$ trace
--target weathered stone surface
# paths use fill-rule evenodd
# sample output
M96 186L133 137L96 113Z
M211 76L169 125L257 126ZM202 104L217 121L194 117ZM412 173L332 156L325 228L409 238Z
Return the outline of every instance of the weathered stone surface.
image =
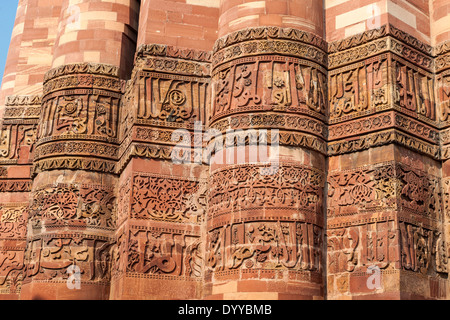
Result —
M417 1L284 0L276 1L142 0L77 1L57 0L44 6L36 0L20 0L0 98L0 299L449 299L448 266L450 227L450 17L450 6L441 0Z

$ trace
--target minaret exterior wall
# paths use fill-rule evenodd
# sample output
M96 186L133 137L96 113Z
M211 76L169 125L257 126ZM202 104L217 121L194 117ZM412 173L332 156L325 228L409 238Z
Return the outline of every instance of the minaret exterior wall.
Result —
M329 299L449 299L448 262L450 171L449 135L450 117L450 5L445 0L261 0L58 0L54 1L20 0L0 94L0 299Z

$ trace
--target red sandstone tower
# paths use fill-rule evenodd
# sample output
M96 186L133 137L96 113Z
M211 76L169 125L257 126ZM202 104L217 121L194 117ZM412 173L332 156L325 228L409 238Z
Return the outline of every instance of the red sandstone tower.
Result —
M344 0L279 0L275 1L197 0L54 1L20 0L0 96L0 299L424 299L448 299L449 176L450 44L450 4L443 0L356 1ZM277 160L268 163L260 149L271 145Z

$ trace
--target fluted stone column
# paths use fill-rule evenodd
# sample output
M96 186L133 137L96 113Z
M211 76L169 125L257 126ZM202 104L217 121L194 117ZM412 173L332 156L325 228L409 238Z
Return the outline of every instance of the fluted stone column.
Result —
M26 256L26 272L21 299L108 299L111 275L111 265L117 218L116 195L118 148L118 115L125 83L121 78L131 67L130 56L134 55L137 21L137 1L74 1L67 0L63 3L52 68L45 76L42 108L33 168L34 179L28 226L28 236Z
M214 48L212 73L213 87L212 107L209 111L210 128L222 133L222 137L214 140L209 146L215 150L211 159L207 222L205 290L205 298L233 299L322 299L324 295L324 202L327 104L326 87L326 45L323 39L323 9L321 1L241 1L221 1L220 37ZM266 149L266 155L275 156L270 160L264 156L265 142L274 149Z

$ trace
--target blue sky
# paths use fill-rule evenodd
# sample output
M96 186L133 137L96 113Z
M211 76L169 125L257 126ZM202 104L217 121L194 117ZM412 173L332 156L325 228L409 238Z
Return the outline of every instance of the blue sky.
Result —
M19 0L0 0L0 82L3 77L4 69L6 60L13 27L17 8Z

